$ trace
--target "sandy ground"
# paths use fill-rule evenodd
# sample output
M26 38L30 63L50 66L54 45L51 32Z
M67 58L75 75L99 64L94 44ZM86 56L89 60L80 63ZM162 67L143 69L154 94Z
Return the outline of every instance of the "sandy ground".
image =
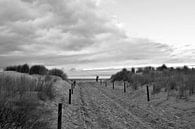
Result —
M63 103L63 108L62 129L193 129L195 121L194 117L195 115L195 102L192 98L187 101L180 100L176 101L170 98L169 100L164 99L160 94L155 96L151 96L151 102L146 102L145 89L140 89L136 91L132 91L127 88L127 93L123 93L123 89L115 87L113 91L111 84L106 87L94 82L79 82L74 90L74 94L72 96L72 103L70 106L68 103L68 91L70 88L70 84L62 80L58 80L55 85L58 96L55 100L46 104L46 107L50 108L53 112L49 120L51 124L51 128L53 129L57 128L57 106L59 102Z
M166 129L170 128L177 129L191 129L195 128L195 96L192 96L186 100L177 99L174 97L170 97L167 101L167 94L166 92L162 92L158 94L154 95L150 95L151 102L147 102L146 93L146 87L143 87L138 90L132 90L129 88L127 89L127 93L123 93L123 89L120 88L123 86L117 87L116 86L114 91L111 85L107 86L109 87L102 86L98 86L99 91L100 90L115 101L138 117L143 121L147 122L153 128L162 128Z

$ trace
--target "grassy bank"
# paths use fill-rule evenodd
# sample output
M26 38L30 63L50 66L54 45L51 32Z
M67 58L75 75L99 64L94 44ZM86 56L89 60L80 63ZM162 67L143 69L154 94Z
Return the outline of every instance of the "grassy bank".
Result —
M9 129L7 128L16 129L22 129L20 128L29 129L49 129L48 124L44 119L48 114L49 116L49 111L46 110L43 105L45 101L54 99L55 97L55 91L53 87L53 82L56 80L49 76L40 76L36 75L30 76L32 75L23 74L15 72L1 72L0 75L0 128L3 129Z

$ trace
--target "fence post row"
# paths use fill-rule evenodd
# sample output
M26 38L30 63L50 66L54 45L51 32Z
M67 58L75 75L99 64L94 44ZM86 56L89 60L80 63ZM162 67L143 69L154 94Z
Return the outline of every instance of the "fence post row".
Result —
M71 97L72 91L73 90L69 89L69 104L71 104Z
M59 103L58 106L58 129L61 129L62 117L62 103Z
M150 101L149 90L148 84L146 87L147 89L147 101Z
M126 84L124 80L124 93L126 93Z

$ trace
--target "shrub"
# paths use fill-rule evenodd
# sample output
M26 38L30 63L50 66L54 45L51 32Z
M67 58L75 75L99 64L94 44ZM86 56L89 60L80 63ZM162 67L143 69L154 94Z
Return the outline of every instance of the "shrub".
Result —
M132 74L131 72L124 68L124 69L121 70L123 71L118 72L115 74L111 76L111 78L112 82L117 81L128 81L130 77Z
M158 72L159 71L167 70L168 69L166 65L164 63L162 66L158 67L157 68Z
M17 67L17 71L16 69L17 72L21 72L22 68L21 64L20 66L19 64Z
M49 70L49 75L53 75L61 77L63 80L67 80L67 76L62 70L58 69L54 68L56 69L53 69Z
M29 68L28 64L25 64L23 65L9 66L4 69L4 71L14 71L24 73L29 73Z
M9 66L5 68L4 71L17 71L17 66Z
M45 66L41 65L35 65L31 67L29 73L29 74L33 74L46 75L48 70L47 69Z
M28 64L25 64L21 66L21 73L29 73L30 68L29 68Z

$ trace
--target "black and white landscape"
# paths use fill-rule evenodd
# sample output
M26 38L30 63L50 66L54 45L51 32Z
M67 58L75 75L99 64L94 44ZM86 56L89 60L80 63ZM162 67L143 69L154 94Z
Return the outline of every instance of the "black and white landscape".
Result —
M195 0L0 0L0 129L195 129L195 124L195 22Z

